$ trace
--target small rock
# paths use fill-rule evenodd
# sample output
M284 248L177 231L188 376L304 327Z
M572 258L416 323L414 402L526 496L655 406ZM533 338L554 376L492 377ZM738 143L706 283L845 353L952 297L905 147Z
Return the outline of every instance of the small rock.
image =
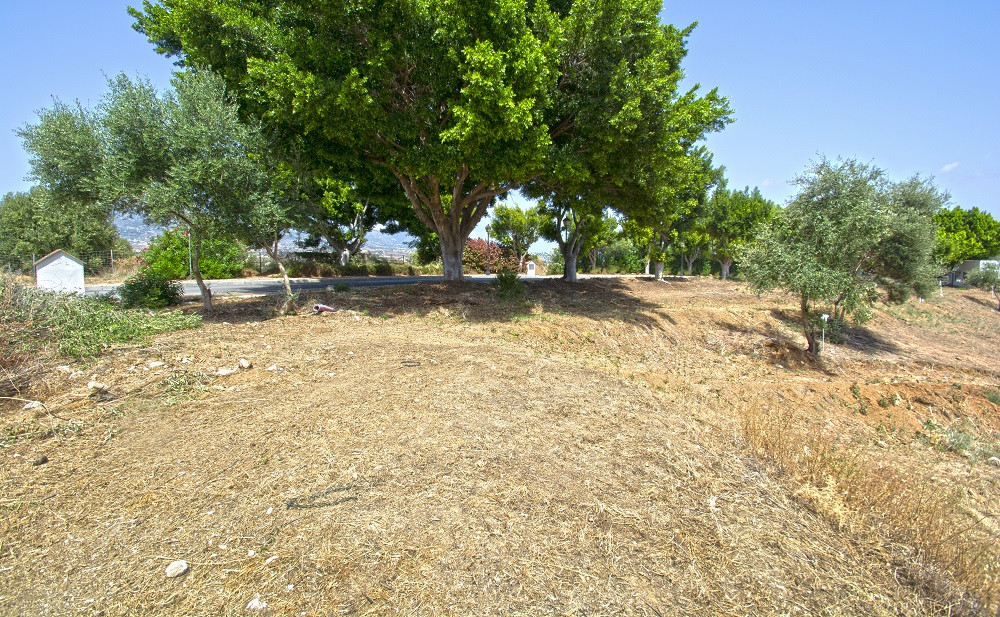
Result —
M248 369L252 368L252 363L248 360L244 358L239 359L239 364L240 368L245 370Z
M258 594L246 605L246 610L251 611L261 611L267 608L267 603L261 599L260 595Z
M186 561L180 560L172 562L166 567L165 574L167 578L175 578L184 574L188 571L189 567Z
M32 464L34 466L40 466L46 464L48 460L47 456L43 454L44 455L39 455L33 459Z
M278 555L272 555L266 559L264 563L265 565L269 565L278 559Z
M879 447L883 448L887 448L889 446L888 445L885 441L881 440L880 440L876 442Z
M161 361L151 361L148 365L150 369L154 369L162 367L166 365L166 363Z
M60 365L55 368L55 370L62 373L69 374L73 373L72 369L68 366L64 365Z
M273 371L277 370L277 366L273 364L264 369L267 371Z
M237 368L218 368L215 374L218 376L225 376L233 374L239 371Z
M109 391L109 386L103 383L99 382L95 380L90 380L87 385L88 388L95 391L99 393L105 393Z
M42 403L39 401L30 401L21 408L24 410L29 410L37 408L42 406Z
M83 376L83 375L82 371L73 371L68 377L68 379L77 379Z
M181 359L181 363L184 364L189 364L193 361L190 358L186 357L185 357Z
M1000 458L996 457L990 457L987 461L987 463L995 467L1000 467Z
M249 549L247 554L249 558L250 557L254 557L256 554L256 553L253 549Z

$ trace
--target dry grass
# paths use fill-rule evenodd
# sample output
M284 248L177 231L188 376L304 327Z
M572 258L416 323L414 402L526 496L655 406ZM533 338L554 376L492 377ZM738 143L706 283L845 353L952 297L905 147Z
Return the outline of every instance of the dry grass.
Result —
M968 574L977 554L961 542L1000 537L987 523L960 533L971 509L990 522L1000 509L1000 470L949 451L923 445L913 434L930 417L943 426L972 417L985 437L1000 427L997 408L980 394L997 387L997 329L972 331L979 318L958 295L921 309L962 315L948 341L934 328L885 314L815 367L796 350L797 336L782 314L794 305L781 297L754 298L736 284L705 281L666 283L598 281L568 290L556 282L529 285L527 302L499 302L487 286L397 287L310 298L343 307L341 313L268 319L273 299L222 303L220 314L199 330L160 335L152 346L120 349L84 366L86 377L42 372L51 385L44 412L11 406L3 413L5 465L0 470L0 614L239 615L258 595L271 615L539 615L948 615L989 600L991 588ZM172 559L186 559L192 570L179 579L165 579L163 569ZM933 506L915 526L901 514L920 503ZM97 397L83 385L92 374L112 387ZM220 376L242 358L254 367ZM900 403L883 408L875 401L899 394ZM861 415L853 383L870 410ZM29 462L41 453L50 461L35 468Z

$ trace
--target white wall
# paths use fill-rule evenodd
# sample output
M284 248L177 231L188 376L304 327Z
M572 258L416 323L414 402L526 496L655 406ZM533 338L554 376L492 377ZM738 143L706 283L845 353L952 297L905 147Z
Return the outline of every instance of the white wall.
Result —
M74 293L83 294L85 290L83 266L66 255L60 255L43 264L36 270L36 288L66 293Z

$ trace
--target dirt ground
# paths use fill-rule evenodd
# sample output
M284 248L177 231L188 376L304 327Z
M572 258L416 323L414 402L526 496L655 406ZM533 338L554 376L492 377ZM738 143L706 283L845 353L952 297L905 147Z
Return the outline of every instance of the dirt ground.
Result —
M500 300L488 285L428 285L370 289L302 298L300 315L272 318L276 299L230 300L199 329L159 336L145 347L110 349L96 362L46 368L30 394L45 405L29 410L10 400L0 407L0 615L945 615L989 610L966 601L947 575L899 538L844 525L810 498L791 474L748 450L740 424L749 407L780 426L789 422L904 470L915 481L955 488L956 502L992 543L1000 539L1000 469L989 460L1000 443L1000 406L986 397L1000 388L1000 317L974 292L945 289L945 295L881 310L867 327L852 329L816 363L802 355L793 299L780 295L756 297L738 283L691 279L660 282L632 279L530 283L525 302ZM168 579L164 568L176 559L188 562L187 574ZM317 300L338 307L339 313L309 313ZM108 385L105 393L87 387L90 380Z

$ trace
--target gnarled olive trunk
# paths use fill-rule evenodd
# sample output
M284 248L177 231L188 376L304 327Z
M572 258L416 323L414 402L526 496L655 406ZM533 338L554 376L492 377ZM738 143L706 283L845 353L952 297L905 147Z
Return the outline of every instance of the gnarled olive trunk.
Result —
M265 247L265 250L276 264L282 277L283 286L285 291L285 300L279 312L280 315L285 315L293 311L294 295L291 288L287 271L278 253L276 242L275 245L269 245Z
M200 259L202 248L202 238L200 234L189 231L192 245L191 265L192 273L200 290L204 311L208 313L213 311L211 290L205 282L200 271Z
M820 350L817 339L809 321L809 306L807 297L803 295L800 300L801 319L803 327L803 332L807 341L807 347L806 351L814 355L818 355Z

